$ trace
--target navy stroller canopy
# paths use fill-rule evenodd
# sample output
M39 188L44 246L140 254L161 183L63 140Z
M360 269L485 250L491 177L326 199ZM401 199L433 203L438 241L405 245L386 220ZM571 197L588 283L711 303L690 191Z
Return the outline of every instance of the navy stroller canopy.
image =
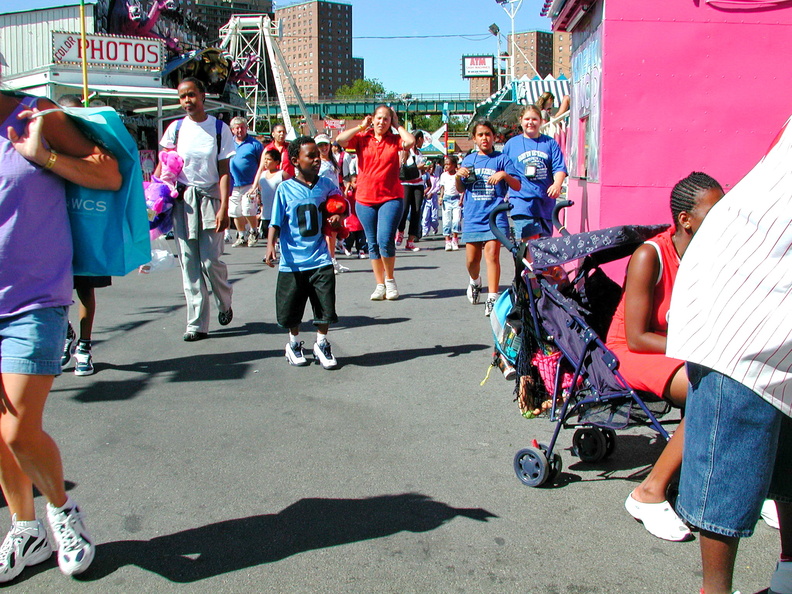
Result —
M599 265L629 256L644 242L669 228L668 224L663 225L628 225L558 237L545 238L529 241L527 247L532 259L534 269L542 269L567 263L574 260L589 257L590 264Z

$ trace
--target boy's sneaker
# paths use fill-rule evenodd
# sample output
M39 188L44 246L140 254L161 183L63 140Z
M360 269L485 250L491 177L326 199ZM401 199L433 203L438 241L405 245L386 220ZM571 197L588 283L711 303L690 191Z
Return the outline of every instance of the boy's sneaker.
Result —
M478 304L481 290L481 282L480 278L475 282L470 282L466 291L468 301L472 304Z
M74 330L71 324L68 323L67 333L61 360L61 366L63 370L69 363L76 350L76 342L77 338Z
M237 239L232 245L233 248L236 248L246 244L246 240L244 236L245 235L239 235Z
M451 243L452 247L452 251L458 251L459 249L459 245L458 240L455 236L455 238L452 238Z
M316 343L313 348L314 355L324 369L330 369L337 366L337 362L332 352L331 346L329 342L326 340L320 343Z
M255 230L251 230L248 236L247 242L247 246L249 247L253 247L257 244L259 239L259 235L257 231Z
M230 234L227 230L224 234L224 243L231 243L231 242L232 239Z
M48 503L47 508L48 519L58 548L58 562L60 570L66 575L74 575L84 572L89 566L93 560L95 552L94 544L84 525L79 507L75 506L65 510L56 508Z
M377 301L384 300L386 295L386 288L385 284L377 284L375 290L371 295L370 300Z
M490 294L485 303L485 309L484 316L489 317L492 312L494 308L495 303L498 297L498 294Z
M445 251L452 251L453 249L451 240L448 240L448 238L445 242Z
M385 279L385 299L390 300L396 300L399 296L399 292L396 283L395 279Z
M230 308L224 312L220 311L218 314L218 321L221 326L225 326L229 324L233 319L233 310L234 309Z
M370 256L367 255L369 254L364 251L360 251L358 254L358 258L361 259L366 259Z
M342 265L335 259L332 259L333 269L334 267L334 272L336 275L339 274L344 273L349 271L349 268Z
M285 350L286 358L290 365L297 366L305 366L309 364L304 355L303 348L304 342L300 341L299 343L288 343Z
M74 374L77 376L87 376L94 373L94 367L92 361L91 346L81 341L77 345L74 356L75 360Z
M12 518L12 526L0 547L0 582L9 582L19 575L26 566L31 566L45 561L51 557L52 549L46 533L46 529L41 521L35 520L36 526L28 528L19 526L16 520L16 513Z
M420 251L420 248L416 246L414 242L408 240L405 247L406 250L415 252Z
M401 232L397 231L395 238L395 243L397 247L400 247L402 243L404 238L404 234Z

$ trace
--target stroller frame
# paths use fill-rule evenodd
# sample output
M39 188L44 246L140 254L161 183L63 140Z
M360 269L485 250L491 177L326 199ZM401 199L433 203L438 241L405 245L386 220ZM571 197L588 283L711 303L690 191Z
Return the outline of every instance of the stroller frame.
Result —
M640 393L631 387L618 370L619 359L605 344L583 315L590 313L576 301L563 295L543 272L565 263L584 260L573 286L588 278L588 273L603 263L626 257L644 241L663 230L668 226L636 226L611 228L600 233L612 233L618 240L609 245L604 243L592 251L580 251L577 247L588 234L570 235L558 221L558 213L573 202L559 200L553 214L553 222L563 236L559 238L542 238L519 246L510 241L494 223L498 213L512 208L512 204L502 203L490 214L490 227L498 239L513 255L515 262L515 300L525 301L523 332L531 332L538 344L550 344L560 352L549 409L549 419L556 424L549 444L539 443L534 439L531 446L518 451L514 458L514 470L519 480L529 486L539 486L555 479L562 471L562 458L555 449L561 428L575 428L572 452L585 462L596 462L612 454L616 447L616 429L632 426L651 426L666 442L670 437L663 424L676 423L675 419L661 422L657 417L668 412L670 405L653 394ZM572 371L571 383L567 389L562 388L564 370ZM646 402L659 402L662 410L656 413L651 410ZM598 410L605 414L597 418L586 413ZM531 343L524 338L522 342L524 348ZM521 378L516 382L519 390Z

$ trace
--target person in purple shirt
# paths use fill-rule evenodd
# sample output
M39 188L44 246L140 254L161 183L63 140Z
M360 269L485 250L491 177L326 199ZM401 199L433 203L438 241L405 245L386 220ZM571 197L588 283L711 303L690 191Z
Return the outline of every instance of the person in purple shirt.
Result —
M11 528L0 547L0 583L15 579L25 567L46 561L53 554L44 524L35 517L33 485L46 497L49 522L58 548L58 563L62 572L70 576L85 571L93 560L95 548L82 520L81 511L64 490L63 470L58 446L42 427L43 410L55 376L61 374L61 359L72 296L72 242L66 206L65 180L90 188L118 190L122 182L116 158L85 137L61 110L38 114L57 107L48 100L0 92L0 164L0 252L3 264L0 268L0 482L11 516ZM38 249L31 249L26 237L39 237Z

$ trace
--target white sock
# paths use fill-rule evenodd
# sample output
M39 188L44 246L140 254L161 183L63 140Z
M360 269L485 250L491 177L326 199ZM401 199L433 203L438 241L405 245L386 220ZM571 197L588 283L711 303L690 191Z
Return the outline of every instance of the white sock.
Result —
M474 278L470 277L470 284L478 286L482 285L481 284L481 277L476 278L478 279L472 279Z
M51 504L47 504L52 508L53 511L57 513L73 509L77 505L73 501L70 496L67 495L67 499L61 508L57 508Z
M35 529L38 530L39 525L38 520L28 521L21 521L17 520L15 523L15 526L20 529L26 529L31 530Z
M316 337L316 343L318 344L322 344L327 341L327 336L328 335L317 332Z
M291 331L289 334L290 343L295 345L299 343L299 335L291 334Z
M496 301L499 295L499 293L488 293L487 300L488 301Z

